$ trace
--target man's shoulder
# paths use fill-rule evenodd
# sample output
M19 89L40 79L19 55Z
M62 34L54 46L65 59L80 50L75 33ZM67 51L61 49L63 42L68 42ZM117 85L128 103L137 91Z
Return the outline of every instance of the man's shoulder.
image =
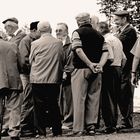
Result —
M51 40L53 44L54 43L62 45L63 44L61 40L56 38L52 36L50 36L50 42Z
M17 49L17 45L13 42L6 41L2 40L0 40L0 48L2 49L9 50L13 50Z
M124 32L132 32L136 33L136 31L134 27L130 25L128 25L124 30Z
M22 40L22 41L26 41L31 40L31 36L30 38L29 34L28 34L24 36Z
M0 48L5 48L2 46L7 46L5 47L10 46L10 43L7 41L5 41L1 39L0 42Z
M7 41L1 39L0 42L1 46L4 45L9 46L14 45L18 46L13 42Z
M43 42L39 39L36 40L31 43L31 45L35 45L35 46L41 42Z
M26 35L26 33L24 31L20 30L19 30L16 36L20 36L25 37Z

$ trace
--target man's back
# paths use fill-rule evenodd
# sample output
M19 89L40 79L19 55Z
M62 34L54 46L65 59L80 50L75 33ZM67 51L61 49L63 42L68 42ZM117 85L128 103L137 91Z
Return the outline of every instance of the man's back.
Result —
M56 39L50 35L49 34L45 34L39 39L33 42L31 48L30 60L31 66L31 72L30 76L31 80L31 83L56 83L60 82L62 74L63 64L63 47L62 42Z
M19 61L17 53L17 46L15 44L1 40L0 41L0 88L6 87L11 89L20 90L21 90L21 83L19 74L19 70L18 65L19 67L18 59Z

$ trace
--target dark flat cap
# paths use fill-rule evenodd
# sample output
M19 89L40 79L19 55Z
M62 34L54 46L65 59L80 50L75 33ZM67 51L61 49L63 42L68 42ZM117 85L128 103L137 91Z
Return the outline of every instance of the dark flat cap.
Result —
M121 16L128 16L129 14L129 12L124 10L122 11L118 11L114 12L114 15Z
M34 21L36 22L31 22L30 25L30 30L36 29L37 31L37 26L39 22L40 21Z
M18 24L18 22L17 18L13 17L11 18L9 18L3 21L2 23L4 24L8 21L11 21L17 24Z

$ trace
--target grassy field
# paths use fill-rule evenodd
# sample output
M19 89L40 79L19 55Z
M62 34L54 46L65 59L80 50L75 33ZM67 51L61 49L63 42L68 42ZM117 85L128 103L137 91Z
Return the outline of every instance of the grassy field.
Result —
M122 133L118 134L102 135L89 136L77 137L60 137L54 138L48 137L44 139L32 138L21 138L21 140L140 140L140 133L136 132L138 133ZM2 138L2 140L9 140L8 136L7 138Z
M49 136L43 139L35 138L28 137L22 138L20 139L23 140L140 140L140 113L134 113L133 119L134 121L134 128L130 130L125 130L118 133L108 134L109 135L105 134L98 133L94 135L96 136L90 136L74 137L67 137L65 133L61 136L63 137L53 137ZM9 137L5 137L3 138L1 139L3 140L9 140ZM102 125L103 122L101 120L101 124L103 127L103 123Z

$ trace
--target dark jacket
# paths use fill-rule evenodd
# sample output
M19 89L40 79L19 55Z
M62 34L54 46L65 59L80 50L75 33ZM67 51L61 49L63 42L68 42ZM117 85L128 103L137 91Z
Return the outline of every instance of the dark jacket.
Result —
M8 41L13 42L18 46L20 42L23 38L24 37L27 35L21 30L19 30L16 35L16 36L13 37Z
M22 66L22 72L23 74L27 74L27 76L30 72L29 56L30 55L31 43L36 39L34 38L33 38L31 34L26 35L20 42L19 45L19 50Z
M127 69L131 70L133 58L133 56L130 52L134 45L137 39L137 34L135 30L132 26L129 25L127 26L126 27L118 36L118 37L121 41L123 45L123 50L127 58L127 61L124 69L129 70Z

